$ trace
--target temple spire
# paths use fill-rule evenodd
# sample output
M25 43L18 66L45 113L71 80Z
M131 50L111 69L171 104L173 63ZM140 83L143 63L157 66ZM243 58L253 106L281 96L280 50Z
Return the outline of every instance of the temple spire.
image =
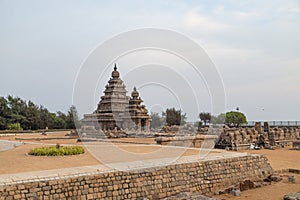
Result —
M139 93L136 88L135 85L131 94L132 98L134 98L135 99L139 97Z
M117 70L117 66L115 62L114 67L114 71L112 71L112 75L113 79L115 79L119 78L119 72Z

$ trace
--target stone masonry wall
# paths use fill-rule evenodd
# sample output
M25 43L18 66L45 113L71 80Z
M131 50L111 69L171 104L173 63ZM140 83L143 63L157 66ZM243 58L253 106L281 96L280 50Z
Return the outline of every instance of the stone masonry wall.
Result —
M205 194L211 193L239 183L246 179L254 181L261 180L274 172L269 164L266 157L259 155L246 155L237 157L177 164L155 168L149 168L125 171L98 172L82 175L75 175L67 178L57 177L45 179L27 180L16 182L7 183L0 185L0 199L81 199L138 199L142 197L146 197L150 199L158 199L177 194L181 192L201 192Z

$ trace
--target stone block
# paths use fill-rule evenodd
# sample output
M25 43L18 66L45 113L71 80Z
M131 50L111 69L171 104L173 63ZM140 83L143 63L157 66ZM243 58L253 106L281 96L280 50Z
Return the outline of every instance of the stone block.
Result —
M17 195L14 195L14 199L21 199L23 197L19 194L15 194Z

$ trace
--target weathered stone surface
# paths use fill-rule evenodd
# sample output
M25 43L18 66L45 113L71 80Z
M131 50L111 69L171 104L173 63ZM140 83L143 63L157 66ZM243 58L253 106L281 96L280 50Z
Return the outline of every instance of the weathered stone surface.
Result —
M299 192L293 193L291 193L284 195L284 200L300 200L300 190Z
M250 180L246 180L242 182L241 182L239 187L241 191L249 190L250 189L254 188L254 183Z
M262 127L261 122L255 122L255 124L254 128L258 133L262 134L263 132L263 131Z

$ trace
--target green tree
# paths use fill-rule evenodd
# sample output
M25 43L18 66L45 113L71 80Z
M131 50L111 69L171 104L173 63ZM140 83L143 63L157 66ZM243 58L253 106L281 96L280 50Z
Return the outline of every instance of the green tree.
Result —
M69 129L76 129L76 126L79 126L79 119L77 110L75 106L73 105L72 105L69 110L65 120L66 122L66 128Z
M42 106L40 106L39 111L39 116L40 114L39 120L40 118L39 127L41 129L45 129L45 128L50 126L51 116L50 112L45 108Z
M64 123L62 124L65 124L60 127L62 129L63 129L67 128L67 115L64 113L60 111L59 110L56 114L56 117L60 118Z
M64 119L58 116L54 113L51 113L50 116L50 121L49 128L52 129L64 129L66 126L66 122L63 120Z
M28 126L28 121L26 117L26 112L27 106L26 101L23 100L19 97L14 97L10 95L7 98L7 104L10 110L10 115L7 119L7 123L9 124L16 123L20 123L23 128L25 129L29 129Z
M245 115L243 113L234 111L230 111L232 112L227 112L225 118L225 123L228 125L233 126L237 126L237 127L242 124L247 124L247 120Z
M8 102L4 97L0 97L0 130L5 130L6 128L7 130L8 120L10 117L10 108L8 106Z
M31 101L28 101L27 106L27 108L25 112L26 121L24 125L24 128L26 124L26 129L32 130L36 130L40 128L40 116L39 107Z
M151 128L157 128L161 127L164 123L165 122L165 118L159 115L159 113L151 112L151 121L152 119L151 124Z
M199 115L200 120L204 122L204 123L206 126L208 122L209 124L211 120L211 114L207 112L201 112Z
M222 113L217 116L213 116L212 114L211 121L214 125L215 124L224 124L225 122L225 118L226 114L224 113Z
M167 109L166 112L164 112L162 113L163 117L166 117L166 122L169 126L176 125L182 125L186 123L186 113L184 114L183 115L181 110L177 110L174 108L169 108L171 109Z

